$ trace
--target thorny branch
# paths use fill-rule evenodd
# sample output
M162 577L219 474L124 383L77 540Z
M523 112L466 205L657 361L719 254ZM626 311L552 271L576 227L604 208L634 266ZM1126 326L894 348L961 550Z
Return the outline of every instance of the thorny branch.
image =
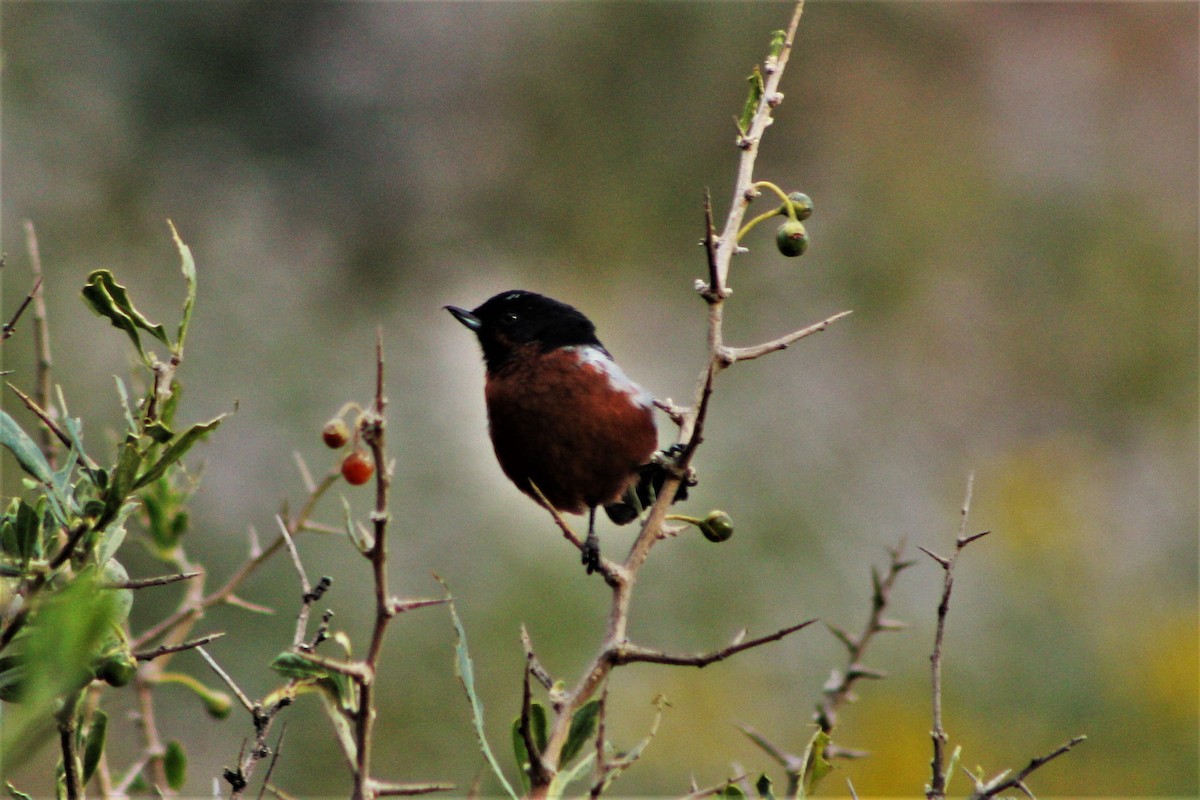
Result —
M710 199L705 200L705 244L709 281L696 285L708 307L708 358L698 380L692 406L684 410L669 405L671 416L680 429L677 441L684 446L642 524L639 534L623 562L602 561L600 572L613 592L604 639L599 653L572 690L563 695L541 756L541 774L532 775L532 796L545 797L559 767L560 754L568 735L573 715L601 688L614 667L636 661L702 666L741 651L777 639L804 627L808 622L785 628L774 634L701 655L675 655L642 648L627 642L626 631L632 592L639 571L654 544L664 538L662 532L668 508L690 466L690 462L701 440L716 374L734 362L764 355L820 330L844 316L848 311L758 347L733 349L724 346L722 328L724 300L729 296L728 277L732 256L738 251L737 234L746 209L753 199L753 169L761 137L772 120L771 112L783 100L777 89L790 54L803 10L803 0L796 5L781 48L764 65L765 82L763 95L747 129L737 142L740 152L737 177L731 207L720 237L715 232ZM559 514L550 510L565 537L577 545L580 541Z
M934 645L931 657L931 670L933 727L931 733L933 744L933 756L931 762L932 779L925 793L929 800L944 798L947 778L945 763L945 752L948 736L943 726L942 713L942 678L941 671L945 624L953 585L954 567L959 555L966 546L988 532L967 536L965 532L968 519L973 487L973 473L968 478L966 492L960 513L961 517L954 555L948 559L940 556L923 547L919 548L936 561L944 570L943 590L937 612L937 622Z
M833 670L823 689L821 701L817 705L813 719L823 732L830 734L837 723L837 715L840 707L854 699L853 688L858 679L883 677L883 673L864 666L862 660L869 645L876 635L883 632L900 630L906 627L905 623L886 618L884 614L890 602L893 585L900 572L914 563L903 559L904 543L889 551L889 564L886 572L881 576L876 568L872 565L872 607L865 626L859 634L854 635L830 623L825 623L849 652L845 670ZM831 744L826 748L825 757L856 757L866 754L859 751L847 750Z
M953 555L947 559L923 547L919 548L943 569L944 574L942 595L937 611L937 623L931 661L932 703L933 727L931 734L934 755L931 760L931 781L925 793L928 800L944 800L949 779L945 752L948 736L943 725L941 672L945 624L953 586L954 569L960 554L971 543L986 536L990 531L967 535L966 530L972 496L974 474L969 475L961 513L961 519ZM1008 789L1017 788L1029 797L1034 797L1024 783L1026 777L1050 761L1067 752L1086 739L1086 736L1076 736L1047 755L1033 759L1014 777L1008 779L1009 769L986 783L970 775L976 783L970 800L987 800Z
M1077 745L1086 740L1086 736L1081 735L1072 738L1049 753L1043 756L1034 758L1017 775L1006 779L1007 771L986 784L978 784L971 796L970 800L985 800L997 796L1008 789L1017 788L1028 797L1033 798L1032 794L1024 782L1025 778L1048 762L1068 752Z
M36 382L36 396L40 405L47 410L52 423L56 418L56 413L50 403L52 359L51 355L45 295L43 289L43 273L39 247L35 229L31 220L25 220L24 225L31 270L36 283L30 294L33 302L33 341L36 354L35 378ZM39 445L51 466L55 467L57 463L57 447L51 438L52 426L39 430Z

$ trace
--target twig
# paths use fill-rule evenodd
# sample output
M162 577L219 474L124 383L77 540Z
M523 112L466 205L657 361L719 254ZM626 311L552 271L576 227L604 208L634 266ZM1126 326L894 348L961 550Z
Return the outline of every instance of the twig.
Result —
M944 572L943 590L937 613L937 625L931 663L933 722L932 738L933 744L933 757L931 761L932 780L926 791L928 800L944 800L948 778L945 765L945 748L948 738L942 719L942 689L941 672L945 623L953 584L953 573L959 556L966 546L988 534L988 531L967 535L966 530L971 500L974 475L970 474L961 511L961 520L953 555L947 558L921 547L928 556L941 566ZM986 784L975 778L975 788L971 796L972 800L985 800L1015 787L1031 798L1032 794L1024 783L1026 777L1050 761L1066 753L1085 740L1086 736L1076 736L1046 755L1032 759L1025 768L1012 777L1008 777L1009 771L1005 771Z
M12 383L6 382L7 386L14 392L23 403L44 424L44 430L53 435L68 449L72 448L73 444L70 438L58 425L52 412L43 408L35 401ZM84 465L93 470L97 469L96 463L89 458L86 453L79 451L79 457Z
M128 794L130 786L137 780L149 762L150 758L149 754L143 752L142 756L129 767L121 778L113 787L112 795L120 797Z
M1086 740L1086 736L1081 735L1074 737L1046 755L1032 759L1027 766L1014 776L1005 780L995 779L990 783L976 789L971 796L971 800L984 800L994 797L1011 788L1018 788L1029 797L1033 797L1024 783L1025 778L1050 761L1068 752L1077 745Z
M375 797L415 796L447 791L452 791L457 787L453 784L447 783L398 783L372 782L370 787Z
M202 646L194 649L203 657L210 667L225 683L231 690L244 708L257 718L260 712L258 708L247 696L226 672Z
M35 392L39 405L47 409L52 420L56 418L56 413L51 404L51 375L52 363L42 267L37 237L32 221L27 219L24 224L29 255L31 272L35 280L35 286L31 293L33 300L33 339L36 356ZM50 465L56 467L56 448L48 430L42 429L40 433L40 445Z
M139 661L151 661L163 655L179 652L200 647L226 635L224 632L217 632L175 645L163 645L153 650L133 653L133 657Z
M735 348L729 347L723 347L720 351L719 356L724 366L728 366L738 361L752 360L773 352L785 349L794 343L813 334L824 331L833 323L854 312L847 310L833 315L819 322L759 345Z
M837 711L851 698L854 684L861 678L877 676L874 672L862 666L862 659L871 641L881 632L903 629L905 624L887 619L883 615L889 604L894 581L900 572L915 562L903 560L904 542L889 551L889 563L886 573L882 576L872 566L872 606L865 626L856 637L829 623L825 623L848 650L847 666L843 671L833 670L823 690L823 695L812 720L828 735L837 723ZM860 752L831 747L826 747L826 757L833 755L864 755Z
M599 653L572 690L566 694L557 712L542 754L547 774L545 780L532 782L531 797L546 797L552 782L574 713L595 694L615 666L637 660L701 666L745 649L781 637L803 625L751 642L739 643L713 653L697 656L677 656L633 646L627 642L626 631L633 588L639 571L654 544L660 539L668 508L686 474L702 436L716 373L727 365L723 359L722 323L724 299L728 296L728 275L731 259L737 248L737 231L752 196L748 193L752 184L753 168L761 136L771 121L771 113L782 98L777 89L790 53L803 10L803 0L797 3L781 47L767 59L765 91L748 128L738 142L740 153L734 198L720 239L714 239L711 204L706 202L704 240L709 278L708 286L699 281L697 288L708 303L708 360L699 377L691 409L672 418L679 424L678 443L685 445L659 491L623 564L602 562L601 571L613 594L604 638ZM557 524L569 540L581 546L570 527L551 509Z
M35 294L41 286L41 281L39 278L26 296L16 311L11 319L0 328L0 341L6 340L12 336L15 331L16 323L23 314L33 300Z
M723 793L726 789L733 785L745 780L747 776L743 774L736 777L730 778L721 783L702 789L698 789L684 796L682 800L699 800Z
M594 777L593 783L589 793L590 800L596 800L602 793L605 787L609 769L606 759L605 745L606 741L608 686L607 682L603 687L599 701L595 745L595 765L593 773Z
M803 759L783 749L769 740L761 733L751 726L739 723L734 724L749 738L782 766L789 775L803 775L805 764Z
M804 622L786 627L768 635L731 644L718 650L703 654L681 655L652 650L626 642L614 649L611 657L614 665L620 665L641 662L686 666L704 667L710 664L721 661L740 652L771 642L777 641L816 622L815 618Z
M178 573L142 579L133 579L122 582L102 585L107 589L127 589L134 590L156 586L167 585L181 581L189 580L204 574L202 569L188 572Z
M944 569L943 590L937 612L937 621L934 645L931 657L932 710L933 724L931 735L933 746L933 756L931 760L931 781L926 791L927 800L937 800L945 797L947 777L945 766L945 748L949 738L943 726L942 707L942 677L941 673L945 625L953 583L953 572L958 556L967 545L983 536L986 532L967 536L965 532L968 519L973 488L974 474L968 476L967 486L960 513L961 517L954 555L949 558L944 558L925 548L919 547Z
M563 516L548 500L537 485L530 480L529 484L535 495L538 503L546 509L566 539L578 549L582 551L584 543L573 530ZM615 586L619 578L617 574L618 566L610 560L601 556L597 569L607 583L611 586Z
M80 763L77 731L79 722L78 713L83 690L73 692L63 699L63 706L55 715L59 732L64 786L68 800L78 800L83 797L83 784L80 772Z
M527 648L526 653L526 662L523 678L522 704L519 725L519 732L529 760L528 776L532 784L540 785L549 782L549 777L539 748L534 738L532 728L532 695L530 679L533 670L534 656L532 650Z
M374 527L374 537L370 547L365 554L371 562L374 581L375 620L364 666L373 675L381 653L385 631L394 613L388 587L386 541L390 517L389 506L390 472L386 453L384 412L386 407L382 330L377 328L376 347L376 389L373 407L361 418L360 427L363 441L370 450L376 467L375 504L371 517ZM352 800L367 800L377 794L370 775L370 764L375 716L373 681L358 680L359 705L354 730L356 752Z
M295 544L282 517L277 515L276 520L300 581L303 594L301 606L297 616L297 620L293 640L293 646L302 647L307 629L307 624L312 605L322 595L329 585L330 579L323 577L318 591L314 591L308 579Z
M702 295L710 302L718 302L728 295L724 289L718 262L717 250L719 242L715 228L712 210L711 193L706 188L704 198L705 234L703 242L705 247L709 273L709 283Z
M285 546L284 537L278 536L266 547L246 561L222 586L197 600L182 607L136 637L132 643L135 648L141 647L180 626L185 626L197 620L209 608L224 603L252 605L233 598L235 592L242 584L276 553ZM288 528L293 535L306 524L320 498L341 476L335 471L326 475L309 495L300 510L289 521ZM253 606L257 610L261 610L262 606Z
M259 792L258 798L260 800L270 784L270 779L282 751L282 746L286 732L286 722L281 727L280 735L276 742L270 761Z

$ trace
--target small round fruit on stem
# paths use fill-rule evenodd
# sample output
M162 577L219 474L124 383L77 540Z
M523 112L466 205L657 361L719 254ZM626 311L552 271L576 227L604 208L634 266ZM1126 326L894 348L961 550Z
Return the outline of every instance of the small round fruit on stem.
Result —
M364 449L358 449L348 454L342 461L341 470L342 475L348 483L355 486L365 484L372 476L375 468L370 453Z

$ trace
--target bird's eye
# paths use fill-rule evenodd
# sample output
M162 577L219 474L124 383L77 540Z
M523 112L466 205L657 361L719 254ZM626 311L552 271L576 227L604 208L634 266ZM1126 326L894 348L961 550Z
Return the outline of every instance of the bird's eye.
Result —
M504 324L512 324L516 322L520 319L519 315L515 312L510 311L504 314L503 319Z

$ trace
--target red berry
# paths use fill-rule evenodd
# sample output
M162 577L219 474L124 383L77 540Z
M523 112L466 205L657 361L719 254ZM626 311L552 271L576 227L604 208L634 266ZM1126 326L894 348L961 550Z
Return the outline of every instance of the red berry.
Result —
M374 471L374 465L368 451L364 449L359 449L347 455L341 463L341 472L346 481L352 485L361 485L366 483L371 477Z
M345 445L349 439L350 433L346 423L339 417L335 417L327 422L322 430L322 438L325 444L332 449L338 449Z

